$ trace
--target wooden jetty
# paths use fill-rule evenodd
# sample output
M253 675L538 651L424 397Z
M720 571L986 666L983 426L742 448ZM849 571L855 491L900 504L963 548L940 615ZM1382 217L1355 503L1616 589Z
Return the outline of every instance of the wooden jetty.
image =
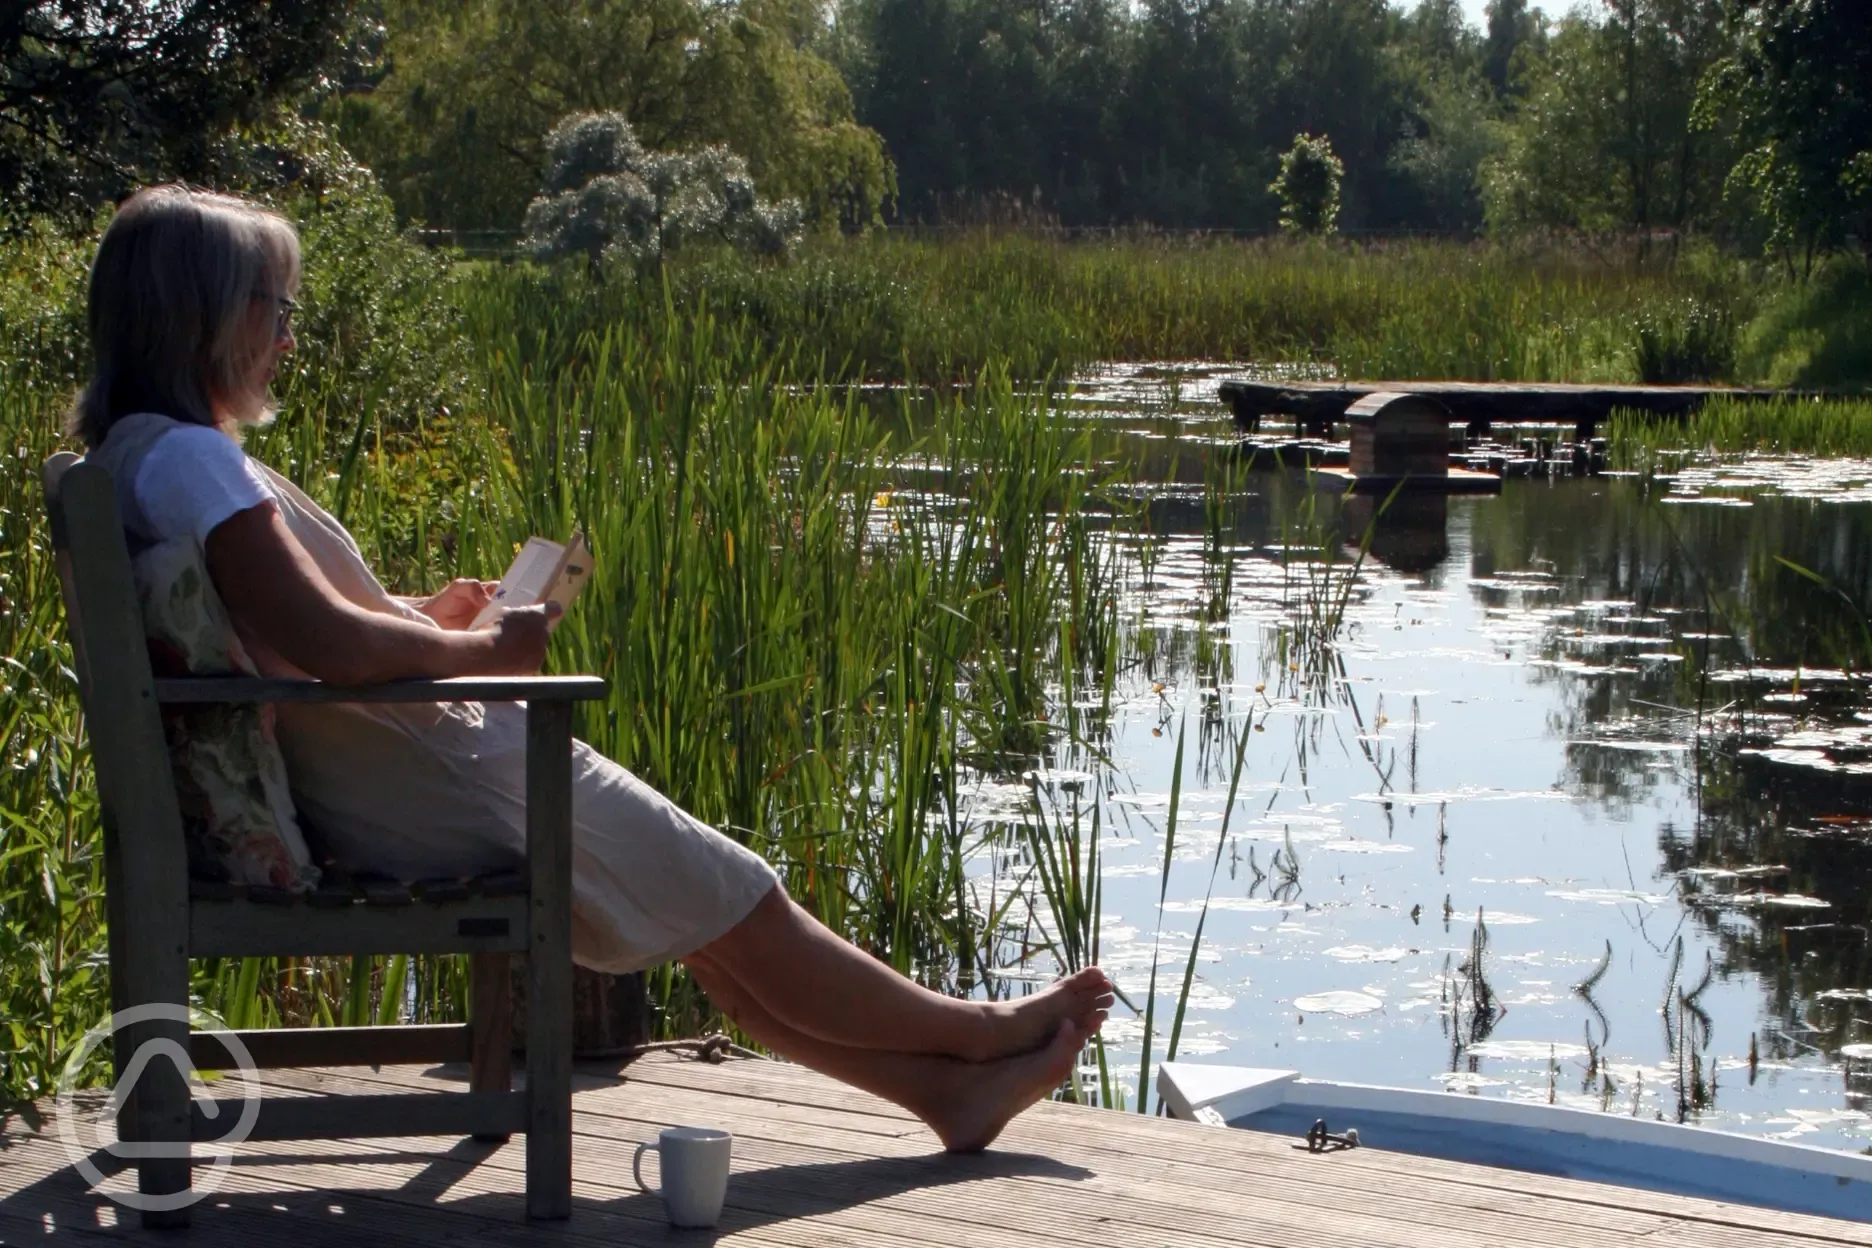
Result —
M1429 1248L1609 1248L1637 1243L1663 1248L1872 1248L1872 1226L1367 1149L1313 1155L1280 1136L1047 1103L1016 1119L993 1151L974 1157L945 1156L922 1126L891 1106L792 1065L748 1060L715 1065L658 1054L616 1071L585 1065L575 1077L574 1201L569 1221L527 1222L522 1193L524 1144L432 1138L247 1143L186 1230L148 1232L79 1176L63 1151L49 1101L10 1112L0 1124L0 1244L144 1242L194 1248L360 1248L515 1248L538 1243L594 1248L663 1243L838 1248L883 1244L933 1248L1074 1248L1079 1245L1215 1245L1227 1248ZM630 1177L633 1146L670 1124L713 1124L735 1134L728 1208L716 1232L668 1230L658 1199L638 1192ZM387 1067L264 1072L269 1095L289 1097L430 1091L464 1075L449 1068ZM114 1173L100 1150L105 1191L133 1189L134 1175Z
M1238 427L1255 432L1264 416L1290 417L1298 437L1328 437L1350 407L1373 393L1400 392L1434 398L1447 407L1453 422L1466 425L1472 434L1485 434L1497 423L1557 423L1574 425L1576 440L1587 441L1614 409L1627 409L1667 417L1682 417L1716 397L1763 401L1794 396L1787 391L1696 386L1634 386L1438 381L1266 382L1239 380L1221 383L1218 394L1230 407Z

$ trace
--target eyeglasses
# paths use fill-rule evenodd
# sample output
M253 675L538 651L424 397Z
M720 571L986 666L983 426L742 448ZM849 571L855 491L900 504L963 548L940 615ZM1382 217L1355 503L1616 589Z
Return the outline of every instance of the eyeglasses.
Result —
M253 297L257 300L271 299L277 306L276 337L283 338L290 334L292 317L302 306L289 296L271 296L257 292Z

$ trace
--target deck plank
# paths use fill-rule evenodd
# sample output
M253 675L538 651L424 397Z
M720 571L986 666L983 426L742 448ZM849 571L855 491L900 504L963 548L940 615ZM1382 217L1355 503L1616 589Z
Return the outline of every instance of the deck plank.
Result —
M1018 1120L1002 1144L1084 1161L1092 1157L1121 1180L1133 1174L1146 1187L1168 1183L1164 1163L1193 1171L1216 1191L1241 1192L1244 1170L1256 1180L1278 1173L1284 1195L1315 1193L1323 1207L1335 1213L1349 1201L1429 1198L1439 1205L1434 1224L1442 1229L1479 1211L1506 1210L1524 1219L1559 1222L1576 1230L1636 1208L1708 1228L1735 1226L1746 1231L1775 1232L1808 1225L1826 1228L1836 1243L1872 1244L1872 1227L1572 1180L1550 1178L1371 1149L1323 1158L1295 1152L1284 1139L1250 1132L1230 1133L1226 1158L1220 1158L1209 1139L1190 1125L1126 1116L1115 1122L1104 1112L1043 1105ZM789 1140L828 1124L823 1114L841 1100L867 1101L883 1110L860 1133L881 1136L899 1128L915 1139L922 1127L888 1106L796 1068L775 1064L747 1064L725 1081L719 1067L687 1062L633 1067L632 1085L670 1079L708 1089L701 1111L716 1109L712 1120L738 1132ZM681 1121L681 1105L637 1104L629 1092L581 1101L585 1114ZM436 1086L419 1072L403 1067L380 1076L416 1087ZM1095 1115L1099 1130L1089 1133L1075 1115ZM753 1103L752 1120L736 1117L739 1102ZM801 1110L800 1101L817 1101L828 1110ZM1240 1164L1243 1151L1257 1155L1251 1167ZM856 1147L884 1148L876 1139Z
M896 1194L893 1203L906 1214L935 1223L959 1223L942 1243L1018 1229L1022 1242L1058 1242L1060 1210L1083 1210L1090 1204L1119 1212L1088 1213L1087 1228L1150 1237L1167 1231L1193 1237L1189 1242L1288 1243L1302 1235L1319 1244L1411 1241L1418 1227L1447 1225L1446 1210L1406 1195L1377 1203L1365 1192L1362 1203L1379 1207L1347 1215L1342 1200L1286 1199L1287 1193L1253 1196L1253 1234L1241 1230L1243 1199L1204 1176L1193 1183L1142 1158L1124 1157L1125 1167L1103 1167L1080 1174L1018 1173L1024 1192L1051 1189L1033 1216L991 1200L965 1204L951 1194L963 1183L997 1176L971 1174L983 1161L934 1157L935 1140L906 1138L897 1142L906 1172L923 1176L922 1185ZM720 1097L657 1096L654 1085L633 1085L622 1099L639 1102L629 1120L614 1118L618 1130L580 1139L575 1173L581 1184L628 1187L627 1166L632 1145L671 1121L708 1121L737 1135L737 1174L810 1168L829 1176L820 1187L859 1199L865 1194L837 1174L863 1162L845 1140L827 1140L827 1133L768 1128L757 1118L723 1117ZM1545 1245L1562 1233L1579 1245L1619 1244L1669 1224L1665 1218L1618 1214L1616 1230L1589 1226L1568 1210L1529 1231L1523 1212L1474 1208L1461 1220L1462 1232L1443 1231L1439 1242ZM1337 1224L1320 1231L1322 1217ZM1100 1242L1098 1238L1073 1238L1069 1242ZM786 1208L763 1205L769 1212L784 1213Z
M1615 1243L1662 1228L1661 1214L1636 1215L1626 1208L1635 1195L1648 1202L1680 1199L1561 1179L1563 1197L1530 1195L1523 1183L1532 1176L1428 1159L1431 1164L1467 1178L1479 1173L1492 1183L1445 1183L1428 1193L1434 1208L1425 1208L1426 1191L1421 1174L1395 1172L1427 1160L1375 1150L1324 1157L1296 1156L1285 1141L1252 1133L1236 1133L1229 1142L1258 1146L1277 1164L1297 1165L1307 1181L1281 1193L1281 1201L1260 1200L1273 1212L1291 1201L1314 1206L1307 1216L1338 1215L1348 1201L1364 1205L1376 1199L1415 1209L1427 1223L1446 1228L1453 1222L1490 1230L1504 1243L1524 1239L1513 1227L1518 1220L1551 1224L1531 1241L1545 1244L1553 1224L1570 1230L1565 1242L1581 1242L1588 1228L1616 1233ZM876 1135L905 1134L899 1150L926 1152L935 1145L916 1122L893 1107L784 1065L742 1066L725 1086L718 1067L687 1062L632 1067L632 1090L581 1102L583 1113L632 1121L647 1127L683 1120L710 1121L751 1139L799 1140L803 1134L826 1129L827 1118L817 1112L800 1113L799 1101L868 1103L875 1111L857 1139L840 1142L846 1149L883 1149ZM1020 1132L1039 1130L1038 1151L1074 1149L1103 1158L1099 1177L1161 1191L1189 1186L1162 1168L1168 1151L1196 1186L1179 1197L1201 1202L1215 1193L1241 1190L1240 1170L1213 1163L1213 1153L1199 1139L1191 1140L1189 1126L1127 1117L1116 1123L1102 1112L1042 1107L1022 1119L1004 1141L1012 1147ZM1739 1216L1745 1228L1766 1231L1785 1226L1790 1215L1748 1207L1681 1201L1703 1226L1729 1225ZM658 1081L708 1089L694 1107L644 1096ZM1140 1148L1131 1137L1139 1130L1159 1132L1192 1155L1155 1145ZM380 1079L433 1089L434 1081L408 1069L384 1072ZM1101 1129L1087 1134L1071 1115L1094 1114ZM752 1119L736 1116L739 1101L756 1105ZM1045 1119L1065 1115L1062 1132L1049 1131ZM1238 1206L1213 1209L1218 1218L1238 1212ZM1511 1215L1505 1230L1490 1214ZM330 1081L335 1072L303 1077Z
M197 1210L190 1245L384 1243L414 1248L517 1248L548 1236L571 1245L698 1241L666 1232L656 1200L636 1192L629 1173L630 1152L663 1125L686 1121L722 1125L737 1135L729 1211L713 1243L791 1248L888 1242L923 1248L1057 1248L1124 1243L1252 1248L1353 1248L1376 1243L1447 1248L1586 1248L1635 1243L1667 1248L1828 1248L1872 1246L1872 1227L1369 1150L1314 1158L1275 1137L1057 1105L1041 1105L1016 1120L993 1152L974 1158L948 1158L921 1124L891 1105L786 1064L740 1061L717 1065L657 1056L632 1065L621 1081L588 1067L575 1075L574 1216L568 1224L529 1224L523 1219L524 1142L497 1146L434 1137L244 1145L223 1190ZM143 1240L132 1213L117 1215L68 1166L49 1123L0 1115L0 1243ZM386 1067L266 1072L273 1096L461 1087L466 1068Z
M1687 416L1717 397L1743 401L1776 401L1808 396L1811 392L1682 385L1621 385L1515 382L1472 382L1424 380L1360 381L1266 381L1233 378L1220 384L1218 398L1229 406L1239 427L1256 428L1262 416L1293 417L1302 429L1328 432L1353 404L1373 393L1400 392L1432 397L1447 407L1452 421L1460 423L1576 423L1583 437L1617 409L1670 418Z
M1766 1231L1783 1231L1807 1216L1660 1193L1638 1192L1612 1185L1519 1172L1374 1149L1331 1155L1332 1169L1311 1175L1308 1182L1322 1182L1327 1174L1344 1177L1360 1191L1372 1191L1373 1185L1420 1190L1426 1180L1446 1188L1493 1192L1519 1203L1530 1197L1549 1197L1576 1204L1645 1209L1703 1221L1729 1222ZM1108 1149L1199 1166L1216 1157L1203 1136L1191 1136L1189 1125L1127 1114L1122 1128L1103 1128L1089 1137L1066 1116L1082 1111L1070 1106L1045 1106L1018 1120L1017 1129L1036 1132L1042 1139L1096 1151ZM767 1096L827 1105L862 1096L794 1067L772 1062L756 1073L737 1077L733 1094ZM1231 1137L1232 1152L1258 1149L1266 1163L1320 1160L1294 1154L1286 1140L1260 1133L1239 1131ZM701 1090L708 1087L707 1065L685 1061L632 1072L634 1081L675 1081ZM1848 1227L1847 1243L1872 1246L1872 1227L1815 1217L1807 1220L1835 1234ZM1241 1164L1233 1156L1218 1167L1238 1170Z

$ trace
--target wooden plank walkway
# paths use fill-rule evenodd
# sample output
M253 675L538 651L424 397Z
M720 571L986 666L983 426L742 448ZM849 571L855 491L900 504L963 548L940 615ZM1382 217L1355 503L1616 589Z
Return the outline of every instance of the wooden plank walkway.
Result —
M630 1066L622 1079L587 1066L576 1076L575 1204L567 1223L527 1223L522 1210L523 1141L498 1145L429 1138L243 1145L222 1189L197 1207L189 1231L145 1233L70 1168L45 1106L7 1116L0 1130L0 1244L146 1242L172 1245L511 1248L545 1242L576 1248L655 1243L761 1245L812 1248L883 1244L979 1248L1068 1248L1075 1245L1339 1248L1391 1245L1467 1248L1598 1248L1635 1243L1663 1248L1872 1246L1872 1227L1363 1149L1313 1156L1273 1136L1048 1104L1017 1119L993 1151L973 1158L945 1156L919 1124L887 1104L795 1067L749 1060L719 1066L657 1055ZM713 1124L736 1135L728 1209L717 1232L670 1231L657 1200L636 1191L629 1172L634 1145L671 1124ZM267 1073L268 1095L431 1089L459 1071L400 1067ZM130 1190L134 1176L116 1173L106 1183Z
M1235 380L1221 383L1218 396L1230 406L1236 425L1248 431L1257 430L1263 416L1292 417L1297 436L1327 436L1349 407L1373 392L1403 392L1433 397L1448 407L1452 421L1483 431L1498 423L1564 423L1574 425L1577 438L1587 440L1615 408L1675 418L1695 411L1715 396L1757 401L1801 397L1792 391L1700 386L1629 385L1625 386L1552 383L1420 381L1266 382Z

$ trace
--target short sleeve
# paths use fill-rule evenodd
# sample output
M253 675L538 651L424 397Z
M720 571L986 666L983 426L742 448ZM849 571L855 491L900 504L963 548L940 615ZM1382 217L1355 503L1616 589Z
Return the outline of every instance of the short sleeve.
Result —
M159 438L146 454L135 476L134 497L151 531L144 535L154 542L189 535L204 545L209 532L237 513L274 500L260 472L237 443L216 429L184 424Z

